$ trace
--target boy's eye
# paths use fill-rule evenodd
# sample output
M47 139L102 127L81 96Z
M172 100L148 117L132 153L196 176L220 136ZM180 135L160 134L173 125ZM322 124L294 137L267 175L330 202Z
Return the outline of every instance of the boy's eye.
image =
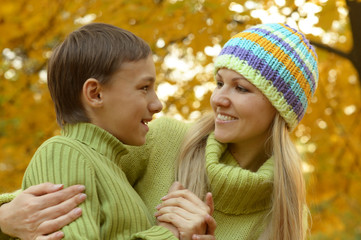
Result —
M141 90L148 91L149 87L150 86L145 86L141 87Z

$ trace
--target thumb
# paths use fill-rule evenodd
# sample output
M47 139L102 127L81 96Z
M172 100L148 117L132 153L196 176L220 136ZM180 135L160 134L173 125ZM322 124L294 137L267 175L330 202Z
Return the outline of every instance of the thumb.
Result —
M213 215L214 209L214 203L212 193L208 192L206 195L206 203L210 209L210 215Z

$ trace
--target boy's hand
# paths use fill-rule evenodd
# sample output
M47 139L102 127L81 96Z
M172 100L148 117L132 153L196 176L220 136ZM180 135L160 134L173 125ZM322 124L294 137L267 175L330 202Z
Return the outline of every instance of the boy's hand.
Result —
M28 239L48 240L55 239L60 239L63 237L63 233L58 230L81 216L81 209L75 207L85 200L86 196L83 192L86 188L81 185L76 185L63 189L63 185L57 185L50 183L45 183L30 187L18 195L14 200L9 203L3 204L0 208L0 227L2 232L10 236L16 237L27 240Z

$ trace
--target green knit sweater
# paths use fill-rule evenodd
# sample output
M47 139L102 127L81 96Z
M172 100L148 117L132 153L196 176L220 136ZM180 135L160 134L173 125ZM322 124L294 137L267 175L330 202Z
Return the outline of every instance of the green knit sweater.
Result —
M128 151L122 143L108 132L92 124L81 123L72 125L66 125L61 136L53 137L42 144L33 157L25 173L23 181L23 189L44 182L62 183L66 186L77 184L82 184L86 186L87 199L81 206L83 213L82 217L63 228L65 239L152 239L156 240L163 239L176 239L172 233L164 227L154 226L154 219L149 213L142 200L128 182L125 175L119 165L119 161Z
M211 189L215 203L215 209L214 216L217 222L216 237L221 240L252 239L256 239L264 229L265 225L265 218L271 207L271 197L273 177L273 158L266 161L257 172L253 172L240 168L237 162L227 150L227 146L216 141L212 133L208 138L206 150L206 164L208 176L211 184ZM143 200L152 215L156 211L155 207L160 203L160 198L166 195L170 185L174 182L175 164L175 160L179 152L179 148L184 136L190 125L179 121L167 118L160 118L150 123L150 130L147 136L146 144L140 147L134 147L127 146L128 153L119 159L119 162L128 179Z
M265 218L271 207L271 199L273 176L273 158L266 161L257 172L252 172L241 168L229 152L226 144L222 144L215 140L214 135L212 134L208 137L206 149L206 166L208 175L215 204L215 208L214 217L217 222L216 237L221 240L250 239L257 239L265 226ZM174 182L175 164L175 160L179 151L180 145L189 126L190 125L173 119L161 118L150 123L150 131L147 135L146 144L140 147L128 147L129 153L120 160L121 166L131 184L132 184L152 214L156 211L155 207L160 203L160 198L166 195L170 185Z

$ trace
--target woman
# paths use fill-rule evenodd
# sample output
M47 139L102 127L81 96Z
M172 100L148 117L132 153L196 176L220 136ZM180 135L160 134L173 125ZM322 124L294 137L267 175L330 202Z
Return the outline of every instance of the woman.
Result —
M129 148L129 153L122 161L121 165L128 179L142 198L150 211L157 207L156 217L159 221L176 223L174 215L183 216L182 208L188 209L184 200L192 190L201 200L207 191L212 191L215 209L213 216L217 222L216 237L222 239L304 239L307 229L307 207L305 199L305 188L301 168L301 160L288 135L303 118L309 101L316 90L318 79L317 57L314 49L301 33L284 24L262 24L246 30L232 37L224 46L215 63L215 76L217 87L212 94L211 103L214 114L205 116L194 124L185 124L172 119L162 118L152 122L145 146ZM167 195L168 188L175 179L181 182L188 190L175 191ZM163 202L159 205L159 198L165 195Z

